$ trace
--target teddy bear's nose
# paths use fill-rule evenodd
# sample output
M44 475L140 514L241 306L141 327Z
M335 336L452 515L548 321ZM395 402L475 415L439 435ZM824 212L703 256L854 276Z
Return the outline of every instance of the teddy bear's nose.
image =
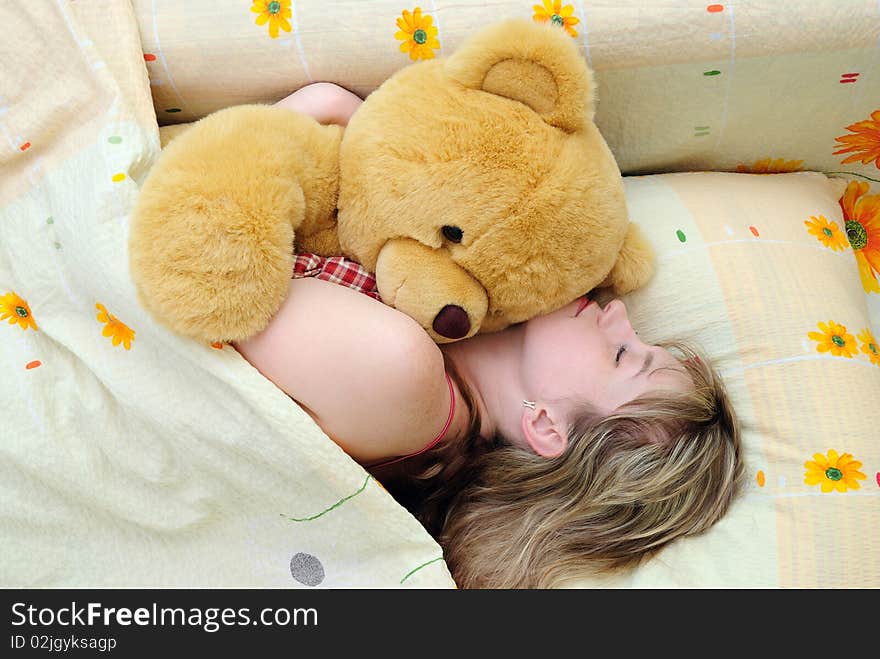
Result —
M435 332L440 335L450 339L458 339L467 335L470 330L470 323L467 313L460 307L456 305L447 305L442 308L433 321L432 326Z

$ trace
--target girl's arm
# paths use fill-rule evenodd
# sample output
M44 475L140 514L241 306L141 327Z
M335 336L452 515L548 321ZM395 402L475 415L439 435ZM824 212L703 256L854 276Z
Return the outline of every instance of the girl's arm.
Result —
M313 117L320 123L346 125L356 109L363 101L356 95L333 83L320 82L306 85L273 105L288 108ZM165 148L168 143L192 127L195 122L190 123L161 126L159 130L161 147Z
M360 97L333 83L319 82L306 85L275 104L277 106L288 108L313 117L321 124L338 124L346 127L350 118L363 101Z
M302 406L331 438L356 460L364 464L417 451L426 445L444 425L450 405L442 353L426 332L411 318L392 308L347 287L314 278L291 279L288 296L265 330L251 339L233 345L257 369Z

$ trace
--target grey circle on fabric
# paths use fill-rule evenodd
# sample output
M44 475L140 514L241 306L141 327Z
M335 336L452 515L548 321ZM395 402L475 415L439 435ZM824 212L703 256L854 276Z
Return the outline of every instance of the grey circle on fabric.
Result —
M325 573L323 565L318 558L312 555L304 553L296 553L292 558L290 562L290 569L292 577L297 581L305 585L314 587L320 584L325 578Z

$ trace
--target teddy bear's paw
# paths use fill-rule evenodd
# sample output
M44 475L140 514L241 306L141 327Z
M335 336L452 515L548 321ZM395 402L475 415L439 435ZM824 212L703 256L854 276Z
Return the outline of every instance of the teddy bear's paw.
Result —
M262 234L259 240L246 232L234 233L192 231L177 231L175 236L153 234L159 239L153 240L143 238L148 231L142 227L139 240L130 252L130 267L141 304L162 324L178 334L205 342L243 340L256 334L266 326L285 298L292 270L293 257L290 249L280 249L281 245L290 245L294 239L289 225L278 223L270 234Z
M292 271L294 231L287 218L292 208L303 206L302 192L287 181L260 180L258 187L250 189L246 180L223 191L206 192L209 183L194 174L180 172L173 186L158 184L162 177L149 179L143 188L132 217L129 245L131 275L142 304L161 323L179 334L203 341L243 340L259 332L279 308L287 292Z

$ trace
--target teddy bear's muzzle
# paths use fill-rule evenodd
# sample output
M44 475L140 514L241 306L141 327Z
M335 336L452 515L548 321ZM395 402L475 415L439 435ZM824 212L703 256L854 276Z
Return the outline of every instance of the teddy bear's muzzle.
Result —
M447 250L430 248L415 240L406 237L388 241L380 250L376 265L376 282L383 302L412 317L439 343L456 341L476 334L487 313L488 299L485 289L473 276L452 260Z

